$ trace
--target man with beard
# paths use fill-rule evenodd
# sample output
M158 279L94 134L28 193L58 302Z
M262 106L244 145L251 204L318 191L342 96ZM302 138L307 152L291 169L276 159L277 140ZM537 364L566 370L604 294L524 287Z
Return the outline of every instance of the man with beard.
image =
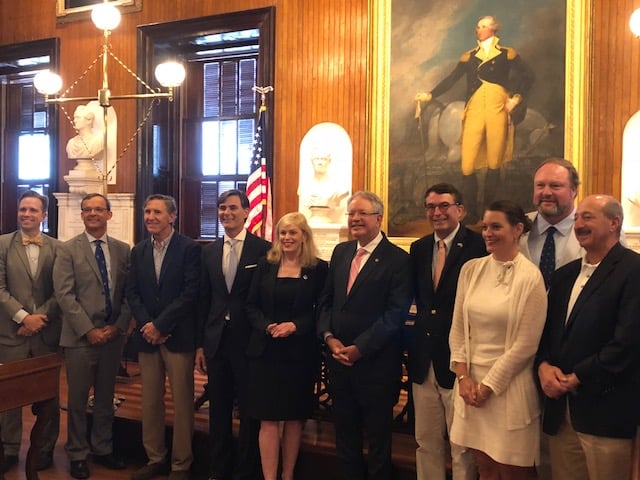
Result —
M535 264L539 266L547 287L554 270L580 257L583 252L577 240L573 229L575 210L574 202L576 197L579 184L579 175L573 164L567 160L555 157L550 157L541 163L534 173L533 192L533 203L537 207L537 211L528 214L533 223L531 231L520 238L520 251Z

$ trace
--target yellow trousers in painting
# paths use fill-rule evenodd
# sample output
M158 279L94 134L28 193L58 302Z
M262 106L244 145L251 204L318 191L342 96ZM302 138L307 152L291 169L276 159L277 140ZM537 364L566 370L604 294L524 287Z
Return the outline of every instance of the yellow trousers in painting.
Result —
M506 162L510 160L513 153L514 130L509 115L505 109L505 105L509 97L503 87L497 84L483 82L482 86L473 94L466 106L463 119L461 154L461 167L463 175L472 175L477 169L488 168L494 170L498 169Z

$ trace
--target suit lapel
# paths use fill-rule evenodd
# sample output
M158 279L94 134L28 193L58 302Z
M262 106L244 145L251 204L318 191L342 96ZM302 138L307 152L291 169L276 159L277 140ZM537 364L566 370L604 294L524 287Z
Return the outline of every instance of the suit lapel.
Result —
M453 265L457 264L458 260L462 253L464 246L464 241L466 238L466 231L465 227L461 225L457 233L451 243L450 250L447 254L442 274L440 280L439 285L443 285L443 280L451 269ZM432 260L433 250L433 244L429 254ZM430 263L428 267L432 267Z
M587 301L593 294L606 280L618 262L621 250L619 250L616 245L615 251L610 251L595 270L592 276L589 278L584 287L578 296L567 322L566 327L568 329L579 313L581 309Z
M36 272L34 279L38 279L41 273L43 267L46 260L51 257L53 253L52 250L52 241L47 237L43 235L43 244L40 248L38 260L38 264Z
M83 253L88 263L94 272L96 276L102 284L102 278L95 257L95 255L85 234L84 233L78 238L79 247Z
M424 270L424 278L426 279L426 283L430 291L434 291L433 276L433 254L435 242L435 234L428 236L425 246L425 254L424 261L422 267ZM444 277L447 267L445 262L445 266L442 275Z
M373 274L376 271L379 264L384 257L384 251L386 247L386 237L384 237L378 245L369 256L369 257L357 276L348 295L349 298L355 293L356 293L361 284L366 284L367 278ZM346 277L348 281L350 268L351 260L350 260L347 267L347 273Z
M22 234L20 230L17 230L14 236L13 243L16 252L28 274L33 281L34 276L32 275L29 261L27 257L26 250L22 243Z

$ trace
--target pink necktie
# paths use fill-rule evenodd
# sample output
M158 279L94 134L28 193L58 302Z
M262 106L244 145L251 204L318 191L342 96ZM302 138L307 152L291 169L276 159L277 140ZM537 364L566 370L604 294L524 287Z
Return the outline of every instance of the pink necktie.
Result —
M347 293L349 293L352 287L359 272L363 257L367 251L363 248L359 248L351 263L348 284L347 289Z
M444 240L438 240L438 249L437 253L435 269L433 279L434 284L434 288L437 288L439 282L444 268L446 256L446 246Z

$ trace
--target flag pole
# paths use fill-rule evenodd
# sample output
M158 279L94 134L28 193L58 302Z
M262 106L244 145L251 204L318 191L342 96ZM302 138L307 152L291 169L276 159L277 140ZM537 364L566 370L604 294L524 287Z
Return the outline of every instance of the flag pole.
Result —
M269 207L268 202L270 202L270 189L265 155L261 157L261 166L262 174L260 183L261 203L261 214L262 222L260 229L261 237L265 238L268 236L272 236L270 221L268 221L269 217ZM258 112L258 124L260 124L262 115L267 111L266 100L266 95L274 91L273 86L255 86L251 88L255 92L260 94L260 106Z

